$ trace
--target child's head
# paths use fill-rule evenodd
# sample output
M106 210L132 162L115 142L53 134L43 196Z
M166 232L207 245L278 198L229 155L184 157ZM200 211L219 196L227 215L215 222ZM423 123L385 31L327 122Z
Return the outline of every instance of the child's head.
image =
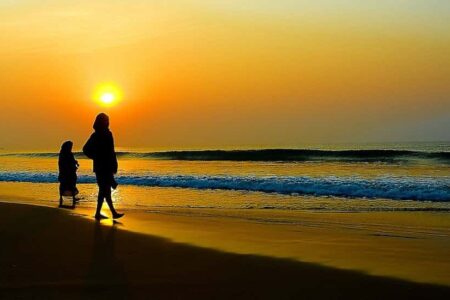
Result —
M66 141L62 144L61 148L61 152L70 152L72 151L73 143L72 141Z

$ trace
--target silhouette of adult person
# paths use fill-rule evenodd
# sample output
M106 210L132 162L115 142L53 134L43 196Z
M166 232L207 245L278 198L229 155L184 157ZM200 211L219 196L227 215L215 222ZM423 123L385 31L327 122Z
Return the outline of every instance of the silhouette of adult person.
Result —
M104 201L105 199L113 215L113 219L117 219L125 215L116 211L113 205L111 197L111 188L115 188L118 187L113 175L117 173L118 165L114 145L113 135L109 129L109 117L104 113L100 113L96 118L93 127L95 131L90 137L83 148L83 153L89 158L93 159L93 170L96 174L96 178L99 189L97 207L95 217L98 220L108 218L100 213Z

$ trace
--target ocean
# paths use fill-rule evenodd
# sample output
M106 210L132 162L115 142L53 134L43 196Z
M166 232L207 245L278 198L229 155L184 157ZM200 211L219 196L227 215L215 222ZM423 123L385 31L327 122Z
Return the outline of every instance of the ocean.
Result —
M450 142L404 143L314 146L295 149L211 150L152 151L125 149L118 150L119 170L117 177L119 188L113 192L113 198L119 209L126 210L134 209L151 210L162 208L180 208L293 210L353 212L376 211L450 211ZM49 206L58 206L57 162L58 152L4 152L0 154L0 196L4 199L10 198L16 201ZM91 162L79 152L74 153L80 164L78 172L78 186L82 199L79 206L95 207L97 190Z

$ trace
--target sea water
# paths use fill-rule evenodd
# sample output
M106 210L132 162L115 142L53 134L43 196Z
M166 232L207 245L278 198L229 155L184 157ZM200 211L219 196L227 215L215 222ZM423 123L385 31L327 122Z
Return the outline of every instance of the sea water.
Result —
M450 211L450 143L417 143L338 145L307 147L300 149L205 150L185 151L152 151L125 149L118 150L119 170L117 176L119 187L113 193L113 199L121 209L192 208L228 209L260 209L356 212L361 211ZM24 202L56 207L58 203L57 162L59 153L55 152L0 152L0 198L18 202ZM78 186L82 199L79 205L89 207L95 206L97 189L91 161L78 152L74 153L80 164L78 172Z

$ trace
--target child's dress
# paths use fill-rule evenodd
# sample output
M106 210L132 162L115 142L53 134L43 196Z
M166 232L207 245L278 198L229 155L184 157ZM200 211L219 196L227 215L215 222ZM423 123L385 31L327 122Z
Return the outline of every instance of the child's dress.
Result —
M73 153L69 151L64 151L62 150L59 155L58 165L59 167L59 175L58 180L60 183L60 196L76 196L79 192L76 186L77 180L76 170L77 170L78 163L75 159Z

